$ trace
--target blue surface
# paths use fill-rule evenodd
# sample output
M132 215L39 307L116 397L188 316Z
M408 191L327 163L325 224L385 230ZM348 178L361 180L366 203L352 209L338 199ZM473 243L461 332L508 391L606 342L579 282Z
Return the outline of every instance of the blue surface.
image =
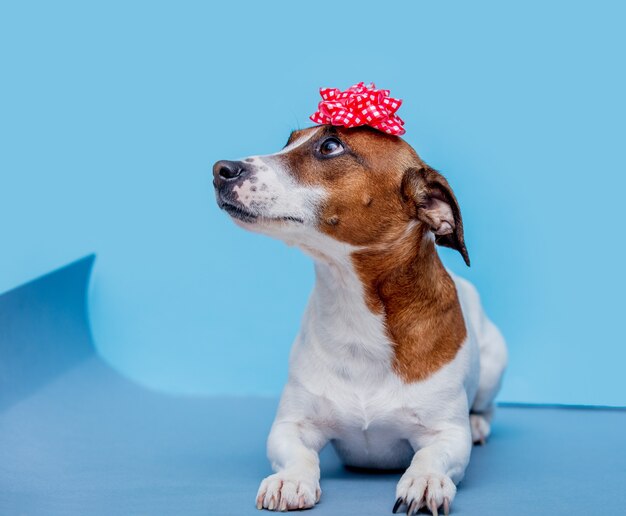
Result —
M92 358L27 399L0 414L0 513L8 515L41 516L92 516L131 515L135 516L260 515L253 504L260 479L271 472L265 456L265 442L277 403L273 398L195 398L168 396L146 390L114 373L99 361ZM453 509L453 515L590 514L623 514L626 510L626 463L622 451L626 419L626 411L579 410L538 408L499 408L492 438L484 448L475 447L465 480L460 485ZM370 474L345 471L330 447L322 452L322 500L311 515L390 515L399 474Z
M511 366L502 391L502 400L626 405L623 311L625 239L619 237L626 174L623 156L626 78L622 55L626 42L624 2L475 2L457 3L416 2L388 5L365 1L312 5L289 2L231 2L3 2L0 8L0 46L1 50L0 115L0 292L90 252L98 252L90 309L96 345L109 363L138 382L170 393L277 394L286 377L287 355L312 283L312 266L297 251L235 228L213 204L209 167L214 160L277 150L293 127L305 126L318 101L317 88L322 85L346 87L360 80L373 80L405 100L401 113L407 123L407 138L430 164L447 174L462 204L472 268L466 271L459 257L444 251L447 264L476 282L487 308L510 342Z
M0 514L15 516L88 516L234 515L259 514L253 504L259 481L270 472L265 455L265 441L276 409L277 399L252 397L197 397L175 396L149 390L122 376L105 363L93 349L84 310L84 292L92 257L87 257L0 297L3 314L16 315L17 320L36 320L42 314L55 314L46 323L32 326L18 324L0 340L0 363L11 362L19 346L24 364L48 363L48 368L34 367L10 378L1 388L14 387L11 403L0 405ZM622 452L626 418L626 410L502 407L497 412L493 435L486 447L475 447L465 480L461 483L452 513L460 515L575 514L620 514L626 512L626 459ZM312 513L321 516L351 514L373 515L390 514L399 473L358 473L345 470L329 447L322 452L322 500ZM24 301L9 306L8 299Z

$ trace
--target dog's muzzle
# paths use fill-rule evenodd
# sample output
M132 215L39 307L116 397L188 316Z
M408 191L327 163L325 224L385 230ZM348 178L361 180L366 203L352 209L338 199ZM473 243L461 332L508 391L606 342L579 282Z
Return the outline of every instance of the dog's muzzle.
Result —
M253 172L249 165L241 161L236 161L220 160L213 165L213 185L215 189L218 206L233 217L246 222L252 222L257 218L257 214L252 211L247 207L240 203L234 191L235 186L242 184Z

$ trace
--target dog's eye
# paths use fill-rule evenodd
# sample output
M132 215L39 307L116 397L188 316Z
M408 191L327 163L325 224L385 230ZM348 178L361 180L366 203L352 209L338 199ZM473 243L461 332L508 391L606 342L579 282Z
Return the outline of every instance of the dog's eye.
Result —
M321 144L320 149L320 153L325 156L331 156L339 154L343 152L344 148L341 142L336 138L332 137L327 139Z

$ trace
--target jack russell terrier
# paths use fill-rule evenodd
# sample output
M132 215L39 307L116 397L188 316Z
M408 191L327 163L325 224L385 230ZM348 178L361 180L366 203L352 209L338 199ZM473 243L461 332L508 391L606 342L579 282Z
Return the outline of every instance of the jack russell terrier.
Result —
M406 469L397 486L393 513L404 507L412 515L422 507L436 515L440 508L447 514L469 460L472 443L483 443L489 434L494 402L508 357L501 333L483 312L477 292L469 282L451 274L441 263L434 244L455 248L469 266L459 205L446 179L423 162L410 145L400 138L366 127L351 128L323 125L292 132L286 146L276 154L215 163L213 170L217 203L240 227L280 239L301 249L315 260L316 283L290 356L289 376L268 440L268 455L275 473L262 480L256 499L257 508L282 511L311 508L321 499L319 451L330 441L345 465L363 468Z

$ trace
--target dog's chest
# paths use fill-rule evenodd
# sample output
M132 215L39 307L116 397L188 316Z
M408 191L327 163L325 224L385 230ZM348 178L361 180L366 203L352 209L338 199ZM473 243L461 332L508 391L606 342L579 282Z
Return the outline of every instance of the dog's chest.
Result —
M446 403L452 385L460 386L462 380L455 366L423 381L407 384L393 369L393 349L385 334L377 331L362 332L363 326L345 331L327 331L332 326L317 325L307 328L304 334L306 340L296 348L292 364L300 384L316 400L313 418L318 426L325 429L344 464L358 467L399 468L407 467L414 452L409 442L429 433L429 426L437 416L437 408Z
M416 413L406 402L396 383L395 378L382 379L367 386L341 385L341 382L330 383L331 388L327 393L327 407L334 418L331 431L333 445L345 464L361 467L395 468L406 467L412 455L412 449L407 440L407 429L414 428L418 420Z
M440 400L439 392L450 382L440 376L407 385L394 371L394 345L389 339L383 317L370 311L364 304L362 295L355 287L337 291L329 278L318 273L318 281L303 321L302 331L293 350L291 364L292 377L315 401L311 417L319 428L324 428L344 462L352 466L396 468L406 467L414 451L407 441L423 430L425 422L432 420L433 410Z

